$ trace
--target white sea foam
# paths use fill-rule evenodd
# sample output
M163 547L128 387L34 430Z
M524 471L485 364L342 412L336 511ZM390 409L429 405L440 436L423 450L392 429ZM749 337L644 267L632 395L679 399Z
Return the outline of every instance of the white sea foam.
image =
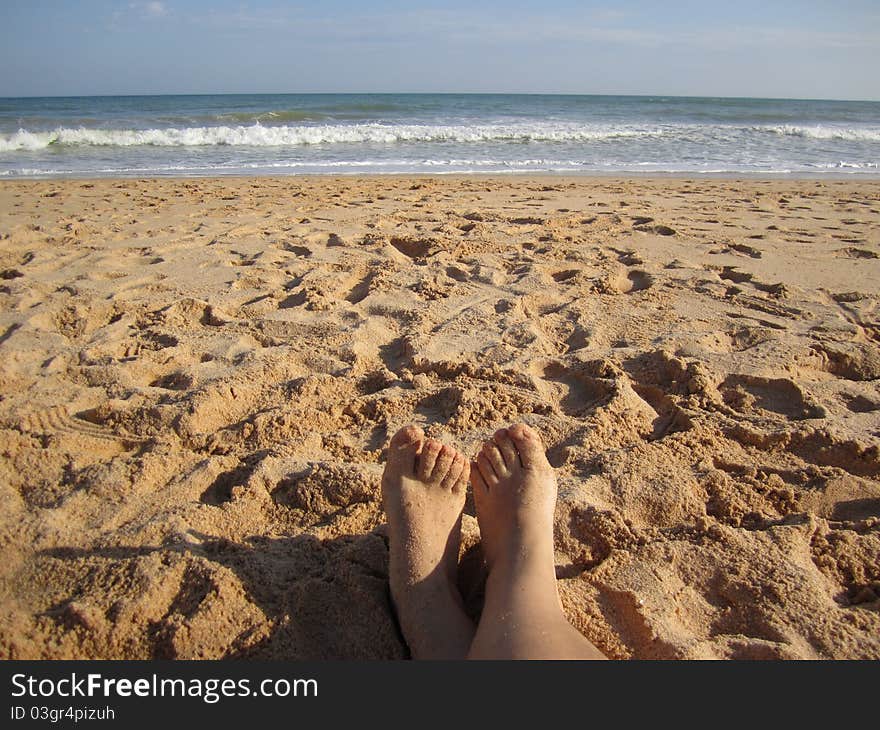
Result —
M824 169L847 170L868 170L868 171L880 169L880 163L872 162L863 162L839 161L834 163L814 164L809 166Z
M682 125L651 126L645 125L578 124L567 122L535 122L529 123L455 125L389 124L371 123L326 125L289 125L265 126L258 123L250 125L136 129L57 128L51 131L31 131L23 128L12 134L0 135L0 152L35 151L55 147L178 147L223 146L277 147L366 143L390 144L397 143L500 143L555 142L584 143L618 139L662 137L736 142L742 134L769 134L785 137L862 142L880 142L880 127L864 127L777 125L743 127Z
M880 141L880 128L856 127L858 128L828 126L775 125L771 126L751 127L752 131L768 132L783 136L791 136L815 139L826 139L873 142Z
M789 166L780 161L715 163L706 161L667 160L555 158L533 158L511 159L452 156L448 158L382 157L367 158L347 156L343 159L322 158L290 160L277 159L196 161L195 158L170 164L148 159L136 165L96 166L83 159L70 159L64 167L20 167L0 170L0 177L64 177L81 175L90 176L192 176L246 174L359 174L391 174L412 173L451 174L489 172L496 174L539 172L614 174L660 174L729 175L733 174L784 175L799 173L810 175L865 175L877 177L880 163L848 161L803 163Z
M53 169L47 169L43 170L34 168L18 168L16 169L12 169L0 170L0 176L9 177L27 177L50 176L66 174L66 171Z
M356 143L435 142L582 142L621 138L655 136L664 134L660 128L646 127L554 123L490 125L402 125L380 124L265 126L258 124L244 126L214 126L136 130L86 129L59 128L50 132L34 132L22 129L12 135L0 135L0 152L44 149L50 146L114 146L121 147L144 146L177 147L200 146L252 146L261 147Z
M11 135L0 135L0 152L16 151L21 150L36 150L43 149L49 146L53 141L55 134L51 132L30 132L26 130L20 130L16 133Z

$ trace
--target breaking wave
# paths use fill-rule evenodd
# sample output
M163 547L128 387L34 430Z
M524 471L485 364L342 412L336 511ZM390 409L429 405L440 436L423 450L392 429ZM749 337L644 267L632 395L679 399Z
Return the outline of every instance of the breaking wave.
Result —
M436 142L584 142L618 138L658 136L663 134L662 129L565 124L515 125L397 125L379 124L267 126L256 123L251 125L194 127L132 130L61 128L45 132L35 132L22 129L13 134L0 136L0 151L37 150L55 146L107 146L124 147L147 146L170 147L210 146L239 146L270 147L356 143Z
M817 139L827 139L868 142L880 141L880 128L855 128L824 126L776 125L774 126L752 127L752 130L757 131L769 132L778 135Z

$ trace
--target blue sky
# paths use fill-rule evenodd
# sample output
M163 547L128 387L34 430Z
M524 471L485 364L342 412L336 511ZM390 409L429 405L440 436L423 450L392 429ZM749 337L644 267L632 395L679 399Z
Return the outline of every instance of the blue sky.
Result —
M0 0L0 96L179 93L362 92L522 92L748 96L880 100L880 2L876 0L791 0L576 2L572 0L437 2L323 0L314 3L207 0L118 1L104 0Z

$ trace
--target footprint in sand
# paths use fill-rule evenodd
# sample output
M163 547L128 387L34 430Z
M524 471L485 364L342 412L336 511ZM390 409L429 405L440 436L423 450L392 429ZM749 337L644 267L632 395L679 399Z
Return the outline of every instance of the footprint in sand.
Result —
M343 288L350 288L348 292L345 296L345 300L351 304L358 304L368 297L372 292L382 289L383 275L384 270L379 266L374 266L367 271L366 274L356 275L352 277L348 280Z
M644 264L644 260L633 250L623 251L618 253L618 261L626 266L635 266Z
M297 469L294 473L280 480L271 491L272 500L281 507L305 510L320 518L332 515L340 510L353 505L379 502L379 491L380 471L373 464L366 468L361 464L321 462L313 462Z
M551 274L552 279L558 283L573 283L573 280L581 273L581 269L565 269Z
M300 257L308 258L312 256L312 250L306 246L290 243L285 243L281 245L282 250L290 252Z
M880 255L872 251L855 247L847 247L836 250L839 257L857 259L875 259L880 258Z
M624 273L614 273L609 275L599 283L598 289L601 293L612 294L630 294L649 289L654 283L654 277L647 272L640 270L634 270Z
M418 264L424 264L429 257L439 252L441 248L438 241L430 238L404 237L392 237L389 242L395 249Z
M192 388L196 382L193 376L182 371L178 370L156 378L149 383L150 386L166 390L177 391L186 391Z
M851 343L827 344L812 345L812 349L824 355L826 359L826 371L836 376L847 380L858 381L873 381L880 380L880 350L875 346L862 343L853 342Z
M736 243L730 243L728 247L737 252L742 253L757 259L762 258L762 253L760 250L746 244ZM763 238L763 236L752 236L749 238Z
M554 361L537 368L536 373L545 381L552 384L556 393L553 399L557 401L561 410L569 416L583 416L586 412L591 412L611 399L616 391L611 379L596 377L582 369L570 367L561 362Z
M677 231L669 226L662 224L646 224L640 225L634 224L633 229L641 232L652 233L662 236L672 236L676 235Z
M784 378L769 378L747 375L730 375L717 387L726 404L738 412L751 415L757 411L767 411L782 415L791 420L824 418L828 415L823 407L811 400L794 381Z
M230 250L230 253L237 256L237 259L231 259L228 263L232 266L252 266L263 256L263 252L259 252L251 254L234 250Z
M880 402L875 401L861 395L845 395L841 396L847 408L854 413L867 413L880 411Z
M213 306L204 301L189 297L185 297L170 304L163 308L149 313L154 319L170 328L180 328L186 330L191 330L206 326L221 326L227 323L227 319Z
M204 504L215 506L219 506L232 500L234 488L244 486L254 471L254 467L247 464L242 464L230 470L225 471L219 474L202 494L199 500Z

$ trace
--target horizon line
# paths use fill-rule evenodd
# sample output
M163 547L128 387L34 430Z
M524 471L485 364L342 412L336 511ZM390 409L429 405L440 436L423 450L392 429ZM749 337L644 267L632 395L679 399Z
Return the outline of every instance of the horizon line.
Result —
M551 96L596 97L650 98L750 100L773 101L814 101L880 103L880 98L870 99L811 97L720 95L649 93L597 93L575 92L545 92L523 91L513 92L493 91L317 91L274 92L184 92L162 93L155 92L133 93L56 94L11 95L0 95L0 99L55 99L120 97L125 98L165 97L232 96Z

